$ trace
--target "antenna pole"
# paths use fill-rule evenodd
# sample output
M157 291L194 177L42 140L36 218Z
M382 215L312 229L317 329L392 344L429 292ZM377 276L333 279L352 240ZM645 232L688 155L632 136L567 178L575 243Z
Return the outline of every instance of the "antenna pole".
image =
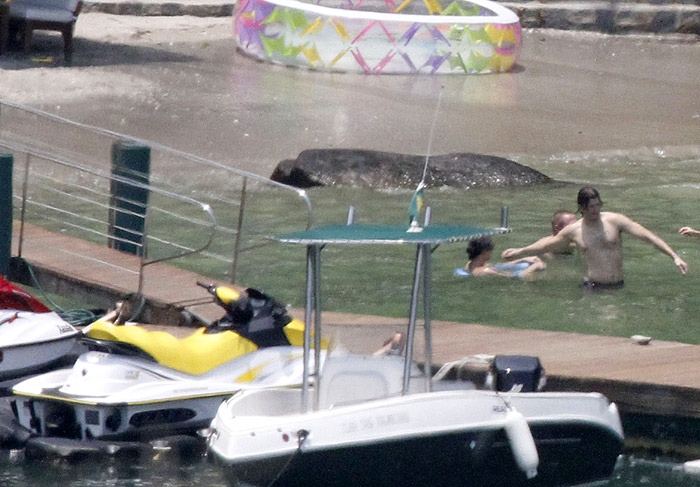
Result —
M424 183L425 181L429 159L431 153L432 143L434 135L434 131L436 124L440 108L443 90L441 85L440 89L433 120L431 126L428 143L428 148L427 150L425 162L421 183Z

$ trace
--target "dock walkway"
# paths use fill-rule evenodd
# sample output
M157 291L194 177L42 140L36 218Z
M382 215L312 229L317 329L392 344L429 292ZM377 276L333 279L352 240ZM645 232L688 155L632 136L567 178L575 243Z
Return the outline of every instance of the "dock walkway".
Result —
M434 364L443 364L479 354L491 355L506 354L538 356L546 369L549 390L587 390L600 392L617 403L622 412L648 413L695 418L700 418L700 346L673 342L652 340L648 345L639 345L630 338L598 336L548 331L512 329L451 322L433 321ZM76 290L93 299L98 296L111 303L120 296L133 291L138 283L138 257L32 226L25 225L22 258L29 263L41 282L54 281L51 291L61 293L61 286L75 294ZM163 264L155 264L148 268L144 285L144 294L148 301L167 309L179 310L186 308L205 320L214 320L222 314L220 308L212 303L206 291L194 285L197 280L210 280L194 273ZM327 312L324 316L324 333L351 351L366 353L374 352L395 332L404 331L406 323L403 319ZM189 328L172 328L173 334L189 334ZM295 309L290 311L296 318L304 318L303 310ZM465 362L460 370L473 369L474 364ZM17 255L17 238L14 238L13 255ZM206 301L210 304L189 305Z

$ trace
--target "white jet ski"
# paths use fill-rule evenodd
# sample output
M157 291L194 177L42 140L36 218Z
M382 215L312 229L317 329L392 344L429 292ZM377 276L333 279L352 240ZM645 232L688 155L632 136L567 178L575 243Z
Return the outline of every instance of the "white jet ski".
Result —
M56 364L71 352L81 332L27 292L0 277L0 381L6 381L34 373Z
M226 316L208 327L199 329L186 338L178 339L166 332L148 330L142 326L117 325L99 320L91 325L84 341L90 350L79 357L72 368L50 372L22 382L13 387L13 410L20 424L37 435L75 439L148 439L183 433L194 433L197 429L208 426L221 402L242 389L277 386L286 387L300 385L303 377L302 346L304 325L288 315L285 308L263 293L250 288L243 294L224 286L207 286L217 301L226 311Z
M430 263L432 252L442 244L467 241L478 236L507 232L506 228L493 229L453 226L426 226L418 231L405 227L350 224L318 228L278 238L281 242L307 244L307 324L313 311L316 317L315 335L320 335L320 266L320 251L329 244L415 244L417 248L405 356L333 355L321 367L306 363L305 374L319 377L313 385L305 379L303 389L273 389L244 391L223 403L213 420L207 440L211 457L222 466L231 485L245 484L268 487L298 487L314 485L341 487L359 485L377 487L412 486L570 486L609 479L623 445L623 433L617 408L599 393L537 392L541 371L536 357L497 357L494 361L494 390L475 390L458 381L445 382L423 374L412 360L419 290L423 287L425 361L421 370L431 370ZM310 333L307 329L305 345L311 357Z

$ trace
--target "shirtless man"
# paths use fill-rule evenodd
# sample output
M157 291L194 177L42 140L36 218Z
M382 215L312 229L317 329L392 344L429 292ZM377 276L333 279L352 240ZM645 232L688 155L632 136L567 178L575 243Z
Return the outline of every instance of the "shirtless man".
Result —
M625 232L648 243L672 258L683 275L687 272L689 266L672 250L669 245L651 231L622 214L601 211L602 203L598 191L591 187L583 187L578 194L578 206L583 218L567 226L556 235L544 238L524 248L506 249L501 256L509 260L531 255L540 255L546 252L556 252L565 249L573 242L579 248L587 269L584 286L589 289L609 289L620 288L624 286L623 274L622 233Z

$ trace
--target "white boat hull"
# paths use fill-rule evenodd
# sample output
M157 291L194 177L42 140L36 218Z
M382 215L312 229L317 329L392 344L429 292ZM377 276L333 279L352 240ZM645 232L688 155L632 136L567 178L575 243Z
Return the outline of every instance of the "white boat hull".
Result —
M0 380L8 380L39 371L55 363L72 351L80 332L53 312L39 313L28 311L0 310L0 368Z
M572 485L609 478L622 446L623 436L617 409L600 394L549 393L498 394L494 392L473 390L414 394L322 409L316 412L300 413L298 391L279 392L276 399L271 396L275 391L248 391L234 397L222 405L213 423L209 446L213 456L224 468L231 483L241 481L254 485L274 486L331 485L419 485L423 486L478 485ZM517 463L504 428L507 412L506 401L524 416L535 440L539 461L536 477L529 480ZM289 407L286 413L281 410L280 400ZM276 401L278 410L268 410Z
M74 348L76 341L76 336L69 336L61 339L44 342L4 348L0 349L2 356L2 362L0 362L0 380L4 380L11 379L27 375L44 369L56 363L69 354Z

